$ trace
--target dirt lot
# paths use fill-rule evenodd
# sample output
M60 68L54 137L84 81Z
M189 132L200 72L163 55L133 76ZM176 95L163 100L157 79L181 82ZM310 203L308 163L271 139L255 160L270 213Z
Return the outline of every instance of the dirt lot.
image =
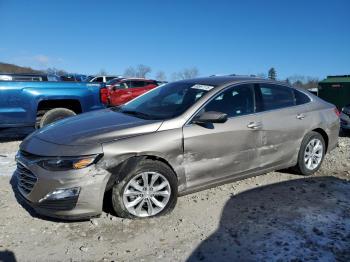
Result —
M65 261L69 260L110 261L296 261L350 261L350 138L342 137L338 146L326 159L321 170L314 176L306 178L286 172L275 172L218 187L180 198L177 207L170 215L154 219L133 221L120 219L104 212L101 217L88 221L67 223L40 218L17 202L11 184L11 176L15 167L13 158L20 142L5 142L0 144L0 261L10 261L14 259L21 261Z

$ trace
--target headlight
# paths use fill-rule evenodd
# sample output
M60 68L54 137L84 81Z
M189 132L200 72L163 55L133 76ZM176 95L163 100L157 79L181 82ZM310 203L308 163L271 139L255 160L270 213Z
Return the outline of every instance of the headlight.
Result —
M62 171L76 169L80 169L85 168L93 164L97 163L97 161L103 156L101 155L91 155L93 156L76 157L78 158L62 157L52 158L39 161L38 165L45 169L52 171Z

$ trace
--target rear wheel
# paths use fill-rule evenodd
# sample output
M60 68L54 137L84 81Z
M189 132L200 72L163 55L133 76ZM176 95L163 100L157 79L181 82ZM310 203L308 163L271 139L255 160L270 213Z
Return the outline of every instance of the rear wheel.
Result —
M73 111L66 108L55 108L48 111L38 111L36 125L36 129L41 128L47 125L62 119L72 116L76 115L77 114Z
M326 149L325 141L320 133L314 132L309 132L304 138L302 142L298 157L298 162L296 166L296 170L303 175L311 175L317 171L320 167L323 161L325 155Z
M115 184L112 190L112 202L113 208L117 215L121 217L132 218L142 218L163 215L171 211L175 207L177 199L177 180L173 171L164 163L157 161L147 159L139 162L134 170L129 173L120 183Z

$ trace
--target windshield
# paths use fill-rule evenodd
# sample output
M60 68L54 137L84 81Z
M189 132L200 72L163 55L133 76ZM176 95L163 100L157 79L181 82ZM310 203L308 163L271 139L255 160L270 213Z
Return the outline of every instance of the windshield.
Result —
M192 83L176 82L162 85L135 99L125 105L118 108L120 112L134 115L141 118L154 119L160 119L162 120L176 117L182 114L205 94L213 88L213 86L201 85Z

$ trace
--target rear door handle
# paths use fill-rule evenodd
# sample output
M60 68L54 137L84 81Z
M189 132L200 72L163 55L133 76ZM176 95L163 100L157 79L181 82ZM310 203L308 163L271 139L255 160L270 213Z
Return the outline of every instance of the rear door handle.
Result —
M303 114L297 114L296 118L300 120L303 120L305 117L305 115Z
M262 125L261 122L250 122L247 126L248 128L256 130L259 129L261 129Z

